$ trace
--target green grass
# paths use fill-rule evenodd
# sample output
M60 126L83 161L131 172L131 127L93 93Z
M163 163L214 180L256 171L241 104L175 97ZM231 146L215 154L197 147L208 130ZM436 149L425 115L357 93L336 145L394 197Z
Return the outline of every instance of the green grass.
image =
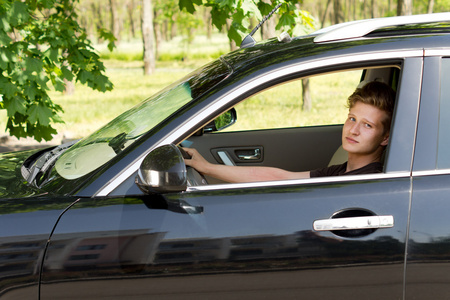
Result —
M302 89L300 81L293 81L262 92L236 106L238 114L238 122L227 130L227 131L257 129L274 128L306 126L332 124L342 124L345 120L349 110L346 106L347 97L355 90L361 75L361 71L350 71L348 72L329 74L310 78L310 88L312 103L312 107L310 111L302 110Z
M161 62L188 60L207 61L217 58L221 55L229 52L229 46L227 37L222 34L213 34L210 39L202 35L196 37L191 44L188 44L184 38L179 36L169 41L163 41L160 45L158 51L158 61ZM99 51L102 59L107 60L113 60L125 62L142 61L143 55L142 41L138 40L131 41L122 41L113 52L108 51L105 45L99 45L96 47Z
M65 132L74 137L83 137L91 133L118 115L144 100L157 92L177 79L186 75L190 70L181 69L170 71L158 71L154 74L150 76L143 76L142 69L138 68L122 69L113 68L108 70L107 74L115 87L113 91L104 93L93 91L86 87L77 84L75 94L70 96L65 96L58 93L52 93L52 99L63 107L65 112L62 117L66 124L55 124L59 132Z

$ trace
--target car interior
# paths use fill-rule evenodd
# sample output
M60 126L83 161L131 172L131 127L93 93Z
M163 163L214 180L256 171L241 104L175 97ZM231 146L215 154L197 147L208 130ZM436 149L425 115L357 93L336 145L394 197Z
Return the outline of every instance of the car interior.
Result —
M276 167L292 171L307 171L345 162L348 154L341 148L341 131L348 114L347 99L356 88L375 80L387 83L396 91L400 72L399 66L392 65L358 69L354 69L318 75L287 82L264 90L245 99L229 111L216 118L222 125L214 126L212 122L181 143L182 147L196 148L207 160L213 163L246 166L267 166ZM305 79L309 80L309 92L312 106L309 110L305 109L303 86ZM218 184L222 182L214 178L206 177L208 184Z

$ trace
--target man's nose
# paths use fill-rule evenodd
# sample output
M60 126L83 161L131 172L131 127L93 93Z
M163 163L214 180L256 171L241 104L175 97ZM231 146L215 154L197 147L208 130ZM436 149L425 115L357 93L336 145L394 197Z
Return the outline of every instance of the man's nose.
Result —
M355 135L359 135L360 129L359 131L360 124L357 122L356 122L351 126L350 131L350 133Z

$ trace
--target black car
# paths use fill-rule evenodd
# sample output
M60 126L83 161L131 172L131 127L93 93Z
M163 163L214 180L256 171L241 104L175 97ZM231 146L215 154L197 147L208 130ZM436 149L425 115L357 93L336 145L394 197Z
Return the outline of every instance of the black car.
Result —
M0 294L2 299L367 299L448 299L450 293L450 170L450 13L366 20L332 26L307 36L274 38L232 52L198 70L123 114L93 134L77 142L48 149L2 154L0 158ZM382 173L265 182L232 184L205 177L185 166L182 147L195 147L208 161L235 165L272 166L294 171L312 170L347 159L340 148L342 124L347 116L346 99L361 82L381 80L396 90L396 105ZM302 87L309 80L313 108L302 110Z

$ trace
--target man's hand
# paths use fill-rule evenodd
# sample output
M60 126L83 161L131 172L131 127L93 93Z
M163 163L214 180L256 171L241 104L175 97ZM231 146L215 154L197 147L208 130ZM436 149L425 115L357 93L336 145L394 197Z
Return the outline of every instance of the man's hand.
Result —
M182 147L191 157L191 159L185 159L185 161L186 165L191 167L197 170L199 173L206 174L209 166L211 165L196 149L192 148L186 148Z

